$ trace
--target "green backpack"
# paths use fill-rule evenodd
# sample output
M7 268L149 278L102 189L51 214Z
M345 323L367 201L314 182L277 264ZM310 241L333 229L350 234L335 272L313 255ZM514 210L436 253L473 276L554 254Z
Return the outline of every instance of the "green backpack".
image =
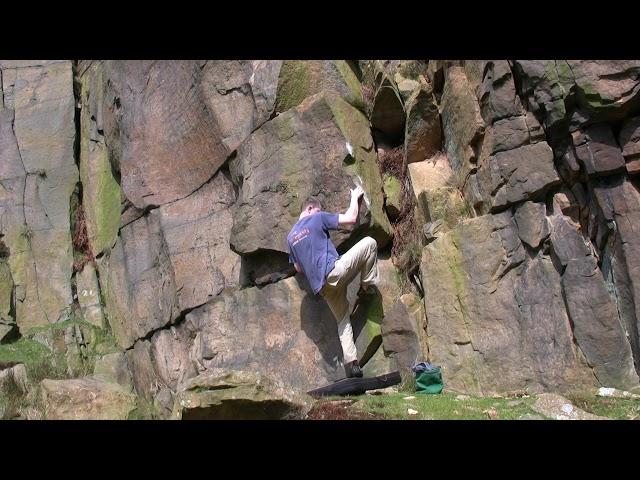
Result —
M424 394L438 394L442 392L444 385L442 377L441 368L437 366L422 362L413 367L416 377L416 392Z

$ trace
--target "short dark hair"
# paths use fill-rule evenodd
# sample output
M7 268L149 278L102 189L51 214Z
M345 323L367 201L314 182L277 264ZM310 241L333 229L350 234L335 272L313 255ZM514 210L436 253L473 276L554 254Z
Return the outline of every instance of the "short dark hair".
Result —
M321 205L319 201L314 197L308 197L302 204L301 211L302 211L306 210L310 205L314 208L321 208Z

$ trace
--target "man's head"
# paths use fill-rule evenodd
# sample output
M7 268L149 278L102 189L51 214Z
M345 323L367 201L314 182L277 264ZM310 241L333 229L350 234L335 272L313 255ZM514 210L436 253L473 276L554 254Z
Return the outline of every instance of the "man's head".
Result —
M319 201L313 197L308 197L302 205L302 210L299 219L301 219L307 216L312 215L321 211L321 205Z

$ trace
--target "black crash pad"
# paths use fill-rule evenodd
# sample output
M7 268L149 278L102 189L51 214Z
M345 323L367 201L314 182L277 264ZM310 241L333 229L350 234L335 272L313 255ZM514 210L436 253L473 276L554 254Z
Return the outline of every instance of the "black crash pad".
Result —
M371 390L383 388L401 383L401 377L398 371L394 371L380 376L368 378L346 378L308 392L309 395L316 397L338 395L356 395L365 393L367 390Z

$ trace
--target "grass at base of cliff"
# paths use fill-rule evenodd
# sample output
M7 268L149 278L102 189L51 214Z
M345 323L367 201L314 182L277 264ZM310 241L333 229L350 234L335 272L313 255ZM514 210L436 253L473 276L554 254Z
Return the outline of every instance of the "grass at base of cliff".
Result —
M481 398L473 397L457 399L457 394L449 393L434 395L428 395L413 393L399 392L394 394L380 395L364 395L360 397L358 402L352 405L352 409L369 412L385 419L443 420L448 419L473 420L504 419L518 419L526 415L532 415L536 414L531 408L536 399L532 397L524 398ZM410 409L419 413L415 414L408 413Z
M483 397L459 396L454 393L444 393L437 395L427 395L412 393L399 392L377 395L368 394L349 397L329 397L317 401L308 419L350 420L514 420L531 418L548 419L532 409L537 399L535 395L519 397ZM605 398L587 393L577 393L565 395L575 406L593 414L614 419L640 419L640 400ZM410 414L410 409L418 413Z
M52 352L47 347L36 341L26 338L22 338L12 343L0 345L0 362L9 362L24 363L29 374L34 370L40 368L42 364L51 363Z
M640 399L601 397L593 395L587 392L578 392L565 395L575 406L596 415L607 417L620 420L640 420Z

